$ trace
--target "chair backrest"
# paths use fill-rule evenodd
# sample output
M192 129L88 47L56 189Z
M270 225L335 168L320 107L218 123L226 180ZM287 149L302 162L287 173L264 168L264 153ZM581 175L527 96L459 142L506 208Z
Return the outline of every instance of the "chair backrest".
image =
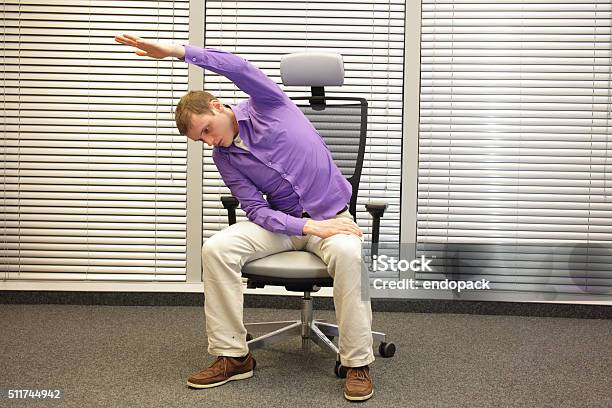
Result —
M342 55L335 53L308 52L289 54L282 57L280 69L282 81L285 86L311 86L312 96L296 97L292 99L310 121L323 139L330 151L334 161L344 175L352 185L352 194L349 206L350 212L356 221L356 205L359 185L362 172L367 130L367 102L364 98L348 97L330 97L325 95L325 86L342 86L344 82L344 68Z
M325 104L316 103L317 99L312 97L296 97L292 99L310 121L323 139L331 153L333 160L352 186L352 194L348 209L356 221L356 207L359 185L363 166L367 129L367 101L363 98L324 96Z

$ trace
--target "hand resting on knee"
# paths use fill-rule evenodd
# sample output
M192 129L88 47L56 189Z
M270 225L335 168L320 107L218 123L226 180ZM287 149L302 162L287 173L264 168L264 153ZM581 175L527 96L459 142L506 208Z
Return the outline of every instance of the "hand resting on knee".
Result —
M325 220L320 220L320 221L309 219L306 223L303 230L304 233L314 235L325 239L336 234L354 234L360 237L364 234L363 233L355 222L347 218L344 217L340 218L336 218Z

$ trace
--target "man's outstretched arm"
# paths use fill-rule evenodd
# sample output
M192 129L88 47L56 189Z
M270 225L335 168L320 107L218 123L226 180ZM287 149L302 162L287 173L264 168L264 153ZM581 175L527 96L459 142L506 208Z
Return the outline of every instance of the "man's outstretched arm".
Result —
M287 97L276 83L266 76L264 72L243 58L222 50L210 48L202 48L189 45L164 44L127 34L114 37L116 42L137 48L136 55L159 59L170 57L183 59L187 62L216 73L229 79L239 88L250 96L252 101L261 108L271 108L286 101Z
M140 37L127 34L115 36L115 41L119 43L137 48L135 53L140 56L144 56L156 59L162 59L168 57L173 57L183 59L185 54L185 49L182 45L172 44L162 44L152 41L140 38Z

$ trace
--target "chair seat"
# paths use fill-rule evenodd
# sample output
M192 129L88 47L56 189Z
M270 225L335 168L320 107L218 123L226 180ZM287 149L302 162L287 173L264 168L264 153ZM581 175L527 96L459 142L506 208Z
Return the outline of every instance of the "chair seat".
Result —
M327 279L332 279L328 273L326 264L316 255L305 251L287 251L268 256L249 262L242 267L242 275L246 277L255 276L259 278L297 279L301 280L314 279L312 280Z

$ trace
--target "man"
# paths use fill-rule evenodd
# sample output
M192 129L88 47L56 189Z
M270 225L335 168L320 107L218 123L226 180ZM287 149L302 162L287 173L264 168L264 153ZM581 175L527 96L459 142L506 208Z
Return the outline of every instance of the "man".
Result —
M372 346L370 301L361 299L361 255L362 233L346 208L351 196L351 186L334 163L325 143L301 111L273 81L251 63L233 54L215 49L204 49L188 45L163 45L126 34L115 38L117 42L137 48L136 54L154 58L174 57L225 76L249 96L248 100L233 106L226 105L205 91L192 91L181 98L175 113L178 131L195 141L202 141L213 148L213 159L225 183L240 203L249 220L231 225L207 240L202 249L206 321L209 344L207 351L218 358L210 367L191 376L186 383L193 388L208 388L224 384L229 381L251 378L256 362L248 349L243 321L243 297L240 268L247 262L276 253L291 250L305 250L316 254L327 264L329 273L334 279L333 295L339 329L339 348L341 364L348 368L344 389L344 397L353 401L368 400L374 393L368 365L374 361Z

